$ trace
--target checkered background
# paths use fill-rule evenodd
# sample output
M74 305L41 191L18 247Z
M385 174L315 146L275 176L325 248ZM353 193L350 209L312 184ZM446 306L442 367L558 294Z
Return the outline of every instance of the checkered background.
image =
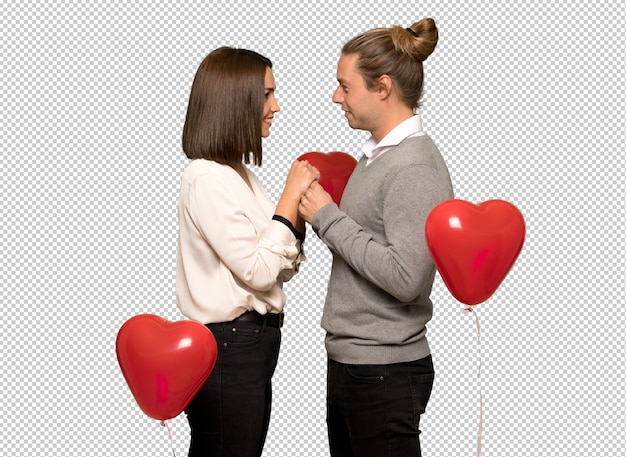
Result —
M176 207L180 175L187 162L180 147L188 94L197 65L210 50L223 45L252 48L273 59L281 111L264 146L266 164L256 172L276 200L290 162L303 152L343 150L358 158L366 133L351 130L330 98L335 87L335 67L342 44L357 33L379 26L406 25L427 16L435 18L441 31L438 47L425 64L424 127L439 146L449 166L457 198L477 203L498 198L515 204L524 214L528 233L520 257L494 296L478 306L482 341L478 347L475 322L437 277L433 293L435 312L428 329L437 373L432 398L422 423L424 456L475 456L481 391L484 408L483 456L621 456L625 447L626 398L622 368L626 360L624 339L624 158L626 99L623 90L626 10L620 1L424 2L393 1L295 2L282 0L268 4L234 1L196 2L79 1L39 2L3 1L0 21L2 193L1 258L2 349L0 409L2 413L1 455L19 456L168 456L173 452L165 429L139 409L123 378L115 356L115 337L121 325L135 314L152 313L174 321L183 319L175 306ZM264 457L328 456L325 421L325 356L320 319L330 262L329 252L309 229L308 258L301 274L285 287L289 297L282 351L274 381L273 415ZM190 433L184 414L168 421L177 456L186 456Z

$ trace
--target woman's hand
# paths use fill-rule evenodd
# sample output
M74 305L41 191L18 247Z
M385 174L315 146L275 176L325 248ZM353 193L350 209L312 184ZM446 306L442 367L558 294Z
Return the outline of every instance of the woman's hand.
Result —
M318 169L305 160L295 160L292 164L291 168L287 177L284 192L295 197L299 200L304 192L308 189L312 182L319 180L320 174Z
M304 221L298 216L298 207L302 196L312 183L316 183L320 176L319 170L306 161L295 160L292 165L287 177L284 189L281 197L277 204L275 214L283 217L289 220L298 231L304 232Z
M310 224L317 211L328 204L333 202L332 198L317 181L314 181L301 197L300 204L298 209L300 217Z

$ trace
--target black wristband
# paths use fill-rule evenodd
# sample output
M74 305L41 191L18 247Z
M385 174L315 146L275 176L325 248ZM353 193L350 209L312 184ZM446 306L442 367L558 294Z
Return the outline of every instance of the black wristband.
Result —
M280 222L287 226L297 239L301 241L301 243L303 243L305 239L305 233L302 233L297 230L289 220L283 217L278 215L273 215L272 219Z

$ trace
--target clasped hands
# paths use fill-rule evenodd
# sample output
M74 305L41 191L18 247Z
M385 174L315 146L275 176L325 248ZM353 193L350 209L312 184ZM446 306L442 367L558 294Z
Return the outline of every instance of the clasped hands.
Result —
M323 187L319 184L320 174L318 169L305 160L295 160L287 177L285 189L289 186L294 186L295 191L299 193L298 215L306 222L311 223L312 219L319 209L328 204L333 202L331 195L325 191Z

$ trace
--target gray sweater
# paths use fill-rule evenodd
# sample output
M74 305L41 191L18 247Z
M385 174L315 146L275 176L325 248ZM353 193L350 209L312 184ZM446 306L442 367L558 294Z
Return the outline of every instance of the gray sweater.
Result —
M330 359L349 364L388 364L417 360L431 354L426 337L426 323L432 318L432 303L429 297L436 271L425 241L424 228L428 214L438 203L453 198L451 179L443 158L428 135L406 139L367 166L367 158L363 157L357 165L344 191L340 208L333 203L325 206L317 212L312 222L312 228L333 253L333 261L321 326L326 330L326 350Z

